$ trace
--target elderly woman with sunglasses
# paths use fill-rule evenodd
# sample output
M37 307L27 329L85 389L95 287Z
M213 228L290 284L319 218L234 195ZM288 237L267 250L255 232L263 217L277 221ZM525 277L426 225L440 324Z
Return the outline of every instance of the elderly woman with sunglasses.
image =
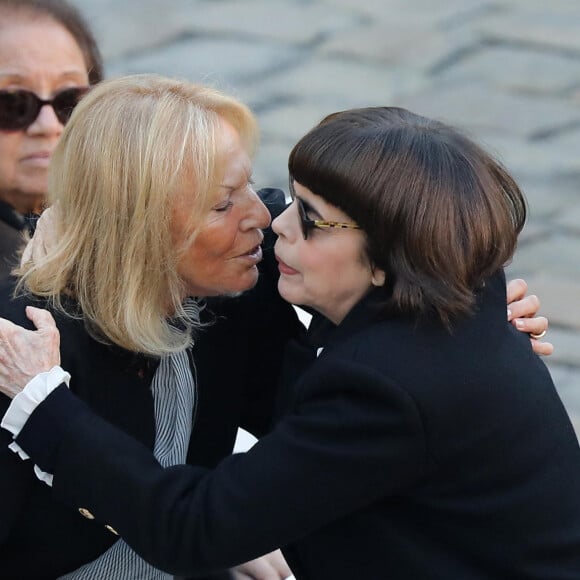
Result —
M29 455L51 481L56 498L115 528L129 545L151 563L178 574L201 574L282 546L298 580L449 578L577 579L580 568L580 449L571 425L545 366L533 353L528 340L505 321L505 282L502 267L511 258L526 215L524 198L510 175L481 148L452 128L394 107L344 111L327 117L295 146L289 159L293 204L273 222L282 297L316 312L307 338L288 344L275 428L246 454L229 457L212 470L191 466L162 467L144 446L94 414L62 384L47 394L21 428L12 429L20 405L29 400L35 385L63 375L58 367L35 379L9 409L3 424L15 433L15 447ZM55 335L47 316L35 312L44 333Z
M102 80L103 68L100 54L91 31L75 8L62 0L0 0L0 280L5 280L14 264L25 232L32 232L36 218L43 208L47 187L47 170L53 150L73 109L90 86Z

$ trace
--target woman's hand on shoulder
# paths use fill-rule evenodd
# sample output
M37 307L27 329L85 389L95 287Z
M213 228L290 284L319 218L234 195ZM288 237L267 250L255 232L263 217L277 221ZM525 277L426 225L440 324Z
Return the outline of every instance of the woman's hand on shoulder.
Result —
M56 216L53 208L48 208L44 210L37 223L35 232L25 248L21 257L21 267L31 261L38 262L42 260L56 244Z
M520 332L529 333L532 347L535 353L541 355L551 355L555 349L550 342L540 340L545 336L548 329L548 319L543 316L537 316L540 306L540 301L536 295L525 296L528 290L528 284L523 279L515 279L510 281L507 285L508 319Z
M28 306L26 310L26 316L36 325L37 330L29 331L5 319L0 318L0 392L13 399L25 386L28 382L38 374L50 370L53 366L60 365L60 335L53 317L48 311Z

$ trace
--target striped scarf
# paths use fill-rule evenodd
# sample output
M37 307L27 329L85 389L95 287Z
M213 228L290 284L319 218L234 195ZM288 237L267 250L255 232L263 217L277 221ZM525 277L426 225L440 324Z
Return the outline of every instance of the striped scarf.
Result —
M195 402L195 383L187 350L162 358L153 379L151 387L153 397L156 431L154 455L161 465L165 467L185 463L191 433ZM123 540L119 539L116 543L95 560L70 573L60 577L61 580L172 580L174 576L154 568L134 552ZM192 321L199 321L199 306L194 300L188 300L183 307Z

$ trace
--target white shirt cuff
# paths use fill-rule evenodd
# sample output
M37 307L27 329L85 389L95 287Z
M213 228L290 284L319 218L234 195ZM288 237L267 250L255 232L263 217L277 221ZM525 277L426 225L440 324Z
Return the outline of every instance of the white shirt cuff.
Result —
M51 392L64 382L68 387L71 376L59 366L55 366L50 371L41 373L35 376L17 396L12 401L1 422L0 426L12 433L13 439L17 437L26 422L37 406L45 400ZM38 478L51 486L53 476L44 472L35 465L34 470ZM14 440L8 447L23 459L28 459L29 457Z

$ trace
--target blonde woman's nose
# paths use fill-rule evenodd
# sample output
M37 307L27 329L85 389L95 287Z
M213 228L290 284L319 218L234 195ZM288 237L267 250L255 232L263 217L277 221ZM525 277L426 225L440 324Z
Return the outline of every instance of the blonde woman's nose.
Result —
M266 228L270 225L271 219L270 213L255 191L249 189L249 193L247 203L247 213L244 222L247 229L257 228L262 229Z

